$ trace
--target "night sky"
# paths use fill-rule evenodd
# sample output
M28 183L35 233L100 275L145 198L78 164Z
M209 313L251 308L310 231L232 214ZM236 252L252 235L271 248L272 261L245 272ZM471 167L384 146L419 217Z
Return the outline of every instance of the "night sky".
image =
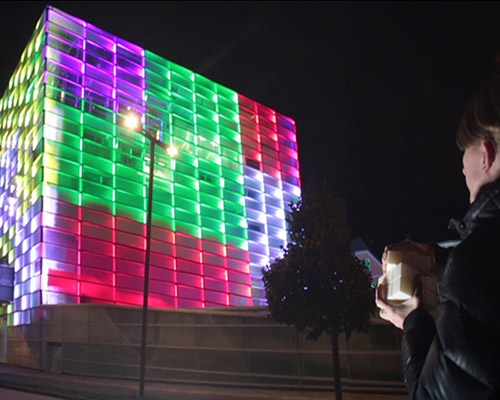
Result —
M449 218L462 216L468 205L468 196L461 170L461 152L456 148L454 136L459 119L470 97L495 68L495 59L500 53L500 2L413 2L409 3L361 2L133 2L53 1L51 5L171 60L272 108L296 120L303 186L312 181L326 182L339 195L345 197L353 237L360 236L378 255L386 243L404 240L408 234L416 241L430 241L445 238ZM0 90L2 94L46 2L0 2Z

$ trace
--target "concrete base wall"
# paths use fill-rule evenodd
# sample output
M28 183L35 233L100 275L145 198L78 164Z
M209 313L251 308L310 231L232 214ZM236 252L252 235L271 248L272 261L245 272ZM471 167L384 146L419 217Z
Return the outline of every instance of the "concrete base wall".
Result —
M260 387L284 387L325 388L333 386L332 358L330 337L325 336L316 341L307 340L293 328L277 324L269 318L265 308L221 309L150 309L148 317L147 379L174 382L215 383L237 385L254 385ZM141 308L96 304L67 305L40 307L39 321L29 325L8 327L8 345L7 360L9 364L45 370L49 372L138 379L139 373L142 312ZM377 385L390 390L401 390L402 386L399 334L392 326L376 320L368 334L354 334L348 343L342 334L340 340L340 361L344 383L356 386Z

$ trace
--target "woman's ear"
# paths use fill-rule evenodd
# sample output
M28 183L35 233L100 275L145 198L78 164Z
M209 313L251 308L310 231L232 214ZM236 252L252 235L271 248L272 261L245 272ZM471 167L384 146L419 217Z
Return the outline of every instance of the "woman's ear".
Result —
M481 145L482 151L482 169L484 172L488 172L493 164L495 160L496 156L496 146L492 143L488 141L482 141Z

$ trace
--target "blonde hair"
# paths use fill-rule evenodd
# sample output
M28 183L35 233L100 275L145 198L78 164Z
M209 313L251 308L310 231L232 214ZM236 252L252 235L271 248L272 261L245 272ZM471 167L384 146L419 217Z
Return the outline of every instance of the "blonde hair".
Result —
M493 143L496 149L500 146L500 76L497 75L477 93L469 104L461 120L457 131L456 140L457 146L463 151L468 147L476 144L481 141L487 141Z

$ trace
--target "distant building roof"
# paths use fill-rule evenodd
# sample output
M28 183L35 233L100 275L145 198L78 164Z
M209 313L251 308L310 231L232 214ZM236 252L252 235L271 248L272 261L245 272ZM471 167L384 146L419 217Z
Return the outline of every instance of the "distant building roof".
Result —
M383 271L381 261L375 256L373 254L361 238L357 237L351 241L351 250L355 256L366 264L370 270L373 279L371 284L377 285L379 277L383 275Z
M363 250L369 250L368 247L363 240L359 237L357 237L351 241L351 249L354 253L355 252Z

